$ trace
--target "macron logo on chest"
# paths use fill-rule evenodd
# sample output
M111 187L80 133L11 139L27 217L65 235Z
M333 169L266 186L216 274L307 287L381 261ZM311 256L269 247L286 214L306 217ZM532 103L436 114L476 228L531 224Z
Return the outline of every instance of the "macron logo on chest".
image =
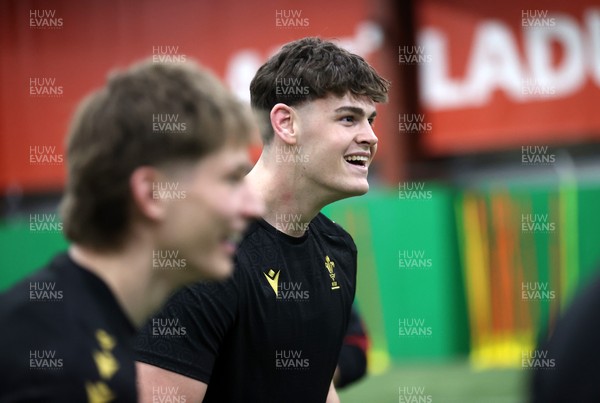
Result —
M272 269L271 269L267 272L262 274L266 275L265 276L269 284L273 290L276 296L278 296L278 283L280 272L280 270L276 272Z
M269 269L268 272L263 273L269 285L273 290L275 294L275 299L278 301L286 301L297 302L308 301L310 298L310 293L303 284L303 282L280 282L279 278L281 270L276 271L273 269Z
M267 272L263 272L267 282L273 291L277 300L309 300L309 292L301 282L281 282L279 281L281 270L276 270L270 267ZM327 254L323 260L323 262L331 281L330 286L330 290L338 290L341 288L336 278L336 264Z

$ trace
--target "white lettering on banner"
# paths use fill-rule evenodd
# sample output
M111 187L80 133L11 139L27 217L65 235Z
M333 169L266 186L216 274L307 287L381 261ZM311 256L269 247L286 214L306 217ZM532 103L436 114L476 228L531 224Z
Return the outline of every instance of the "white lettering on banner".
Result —
M422 28L416 40L437 63L420 63L420 92L424 106L432 110L474 107L481 107L488 103L496 90L502 90L507 97L515 102L528 102L545 99L551 94L554 99L566 97L580 90L585 85L587 73L600 88L600 9L587 9L584 13L584 24L580 26L575 18L563 13L549 13L556 22L554 27L531 27L521 32L525 57L521 59L516 35L510 26L498 20L484 20L476 26L468 55L464 76L458 77L451 73L449 56L451 52L448 35L440 29L430 27ZM558 44L563 52L557 64L553 63L553 44Z

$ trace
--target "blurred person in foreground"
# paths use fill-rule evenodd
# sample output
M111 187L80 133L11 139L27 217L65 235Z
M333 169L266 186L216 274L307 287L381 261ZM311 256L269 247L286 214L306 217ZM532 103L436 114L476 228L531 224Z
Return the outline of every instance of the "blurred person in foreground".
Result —
M598 320L600 313L600 276L594 282L583 289L576 297L558 321L549 340L540 346L538 358L532 362L535 370L530 387L531 403L576 403L600 402L600 348L598 342L600 338L600 324Z
M67 252L59 255L41 271L22 281L0 296L0 402L137 402L132 340L135 332L172 292L187 283L205 279L221 279L230 275L233 267L234 240L244 230L247 220L262 211L262 205L249 189L244 178L250 167L247 149L254 128L250 114L211 74L192 64L172 65L145 62L111 76L105 86L86 99L76 114L67 142L68 178L61 209L65 235L72 243ZM160 115L174 116L184 126L155 125Z
M376 152L377 138L373 129L377 102L386 102L389 84L363 59L330 42L315 38L304 38L287 44L258 69L250 87L252 105L262 124L263 152L247 179L265 203L266 211L245 233L235 257L236 269L232 278L220 284L199 284L187 287L173 297L155 319L175 318L185 326L187 334L182 337L156 337L148 325L139 335L136 346L141 402L150 402L168 396L195 402L304 402L339 402L332 380L343 339L347 329L356 285L356 247L350 235L320 212L323 207L337 200L364 194L368 191L368 168Z

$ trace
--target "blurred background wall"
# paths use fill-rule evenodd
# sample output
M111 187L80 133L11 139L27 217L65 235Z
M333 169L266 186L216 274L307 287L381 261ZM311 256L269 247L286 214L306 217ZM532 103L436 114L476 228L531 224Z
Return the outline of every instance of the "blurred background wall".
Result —
M593 277L600 259L599 235L600 175L600 6L589 0L539 2L454 0L263 1L259 2L162 0L123 1L7 0L0 2L0 268L0 290L47 262L48 258L66 246L56 208L64 181L64 136L77 103L92 90L102 85L110 71L144 58L173 63L194 59L215 71L240 98L249 100L248 86L257 68L284 43L310 34L338 40L341 45L363 56L393 83L389 103L379 107L376 128L380 148L370 174L372 190L367 196L337 202L324 211L352 233L359 248L359 281L356 301L371 336L370 373L382 373L398 363L449 361L467 357L471 368L522 368L521 356L550 333L553 323L578 289Z

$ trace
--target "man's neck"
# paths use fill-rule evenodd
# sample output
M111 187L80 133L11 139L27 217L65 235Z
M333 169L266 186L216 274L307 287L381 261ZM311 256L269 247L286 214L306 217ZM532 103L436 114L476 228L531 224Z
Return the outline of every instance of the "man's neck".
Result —
M69 250L69 254L74 261L103 280L109 288L130 321L138 328L155 312L159 309L173 291L175 287L167 282L165 276L161 276L152 270L152 248L142 242L131 247L127 246L117 252L107 253L95 251L91 249L74 244Z
M333 201L319 194L318 190L309 184L306 179L286 166L271 167L261 158L247 177L251 187L262 197L266 208L262 218L278 230L291 236L300 237L304 234L310 222L319 213L322 208Z

